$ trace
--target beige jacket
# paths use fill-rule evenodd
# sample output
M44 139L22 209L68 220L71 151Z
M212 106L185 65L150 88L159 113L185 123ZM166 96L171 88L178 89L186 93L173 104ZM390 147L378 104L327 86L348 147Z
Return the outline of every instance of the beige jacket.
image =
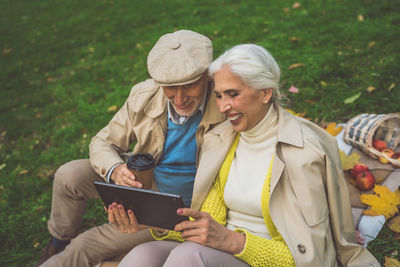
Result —
M375 258L364 248L356 244L355 236L348 191L340 162L336 140L322 129L313 123L290 114L279 107L278 140L272 170L269 207L272 220L287 244L291 252L297 266L373 266L380 266ZM197 174L194 189L196 196L192 201L192 208L199 209L213 181L210 177L215 177L230 147L235 135L229 122L225 122L216 127L205 135Z
M119 162L123 162L126 157L133 153L148 153L152 154L156 161L160 160L163 150L167 128L167 99L162 89L151 78L133 87L128 98L122 107L115 115L106 127L105 127L93 137L89 146L90 160L92 166L97 173L104 178L110 168ZM205 110L202 119L196 132L197 152L197 160L201 151L201 145L204 134L225 119L225 115L219 112L216 103L215 96L209 87L207 94L208 97Z

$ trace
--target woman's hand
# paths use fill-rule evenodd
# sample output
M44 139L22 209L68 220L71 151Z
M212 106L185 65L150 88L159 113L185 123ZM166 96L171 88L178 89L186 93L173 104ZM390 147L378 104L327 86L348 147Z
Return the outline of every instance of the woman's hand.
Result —
M185 221L180 223L175 226L174 230L180 232L182 237L187 240L228 252L234 254L238 254L243 250L245 243L245 236L239 233L232 231L215 221L208 213L186 208L176 210L178 215L189 216L195 219L195 221Z
M136 218L132 210L128 210L127 214L124 207L122 204L112 203L108 208L108 220L120 230L121 232L126 233L134 233L144 229L148 228L147 226L141 225L138 223Z
M364 245L365 243L365 239L358 230L355 231L357 243L360 245Z

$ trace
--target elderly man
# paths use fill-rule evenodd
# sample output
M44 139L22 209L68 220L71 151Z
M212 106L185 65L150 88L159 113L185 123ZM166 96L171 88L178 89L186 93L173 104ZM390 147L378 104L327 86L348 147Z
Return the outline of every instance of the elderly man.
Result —
M106 127L93 137L90 144L90 160L86 159L72 161L60 167L55 174L51 215L47 225L52 238L43 253L42 257L36 266L91 266L126 252L138 244L153 240L148 230L143 230L133 234L122 233L111 224L105 224L88 230L77 236L85 210L86 201L91 198L99 198L92 182L105 180L115 184L138 187L142 186L135 178L134 174L126 167L125 158L133 153L151 153L157 162L154 171L154 183L157 189L164 192L182 195L186 207L191 205L193 188L203 135L226 118L218 111L214 95L211 91L207 70L212 60L212 43L206 36L187 30L182 30L162 36L148 54L148 72L152 78L142 82L133 87L127 100ZM132 152L131 147L136 142Z

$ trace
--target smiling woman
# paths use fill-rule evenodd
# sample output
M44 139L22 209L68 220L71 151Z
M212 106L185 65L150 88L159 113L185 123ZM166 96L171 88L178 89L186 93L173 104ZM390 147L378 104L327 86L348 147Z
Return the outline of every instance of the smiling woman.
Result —
M266 115L270 105L270 100L272 96L272 89L268 88L260 90L255 90L246 84L231 72L229 68L225 66L214 75L215 86L214 90L217 98L217 105L219 106L220 112L225 113L227 117L232 124L235 131L239 132L249 130L259 123Z
M234 46L213 62L208 71L214 82L214 90L220 111L226 114L229 120L221 124L205 135L197 172L207 172L215 179L213 184L203 190L208 192L199 210L184 208L177 211L178 215L188 216L194 219L177 224L173 231L151 231L156 240L171 240L159 242L155 241L136 246L121 262L120 266L260 266L380 266L375 258L363 247L357 244L346 183L343 174L335 138L313 123L290 114L280 107L278 86L280 73L278 65L268 51L258 45L249 44ZM129 228L139 227L130 211L131 218L123 218Z

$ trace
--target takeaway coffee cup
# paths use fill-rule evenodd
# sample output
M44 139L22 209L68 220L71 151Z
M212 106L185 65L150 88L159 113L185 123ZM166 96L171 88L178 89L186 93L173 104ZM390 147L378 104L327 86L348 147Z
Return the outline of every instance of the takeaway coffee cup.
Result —
M140 154L135 154L129 157L126 163L129 170L130 170L135 174L136 178L136 180L140 182L144 186L141 188L150 189L152 185L153 176L153 172L155 165L155 161L151 154L147 153L138 153Z

